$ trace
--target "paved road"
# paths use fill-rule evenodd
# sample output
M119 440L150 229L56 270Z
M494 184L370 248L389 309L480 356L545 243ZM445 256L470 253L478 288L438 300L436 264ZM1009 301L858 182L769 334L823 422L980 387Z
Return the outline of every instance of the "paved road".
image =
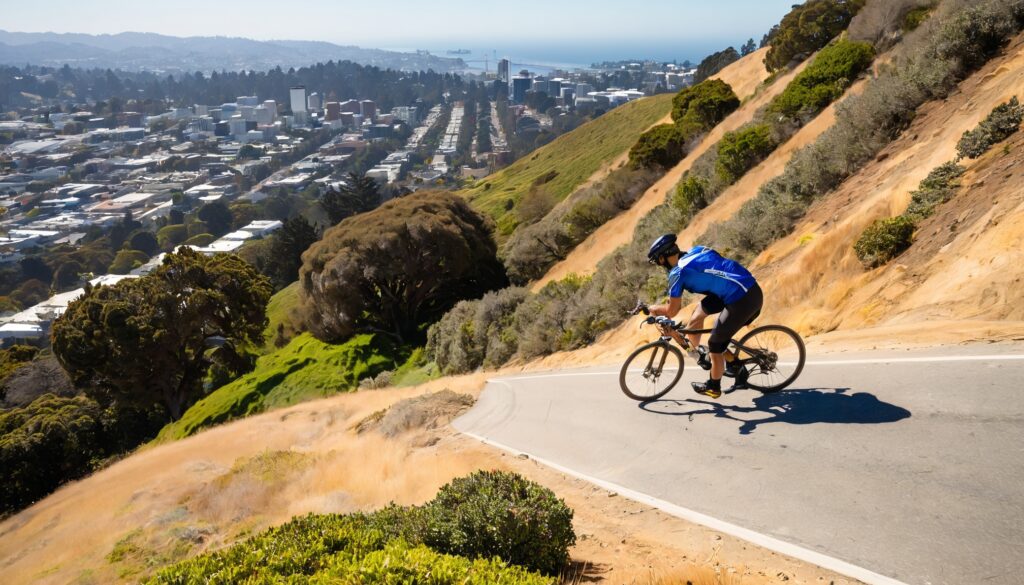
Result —
M476 407L455 422L455 428L564 467L910 584L1024 583L1024 358L1024 345L987 345L912 352L814 355L793 389L770 396L742 389L715 401L692 393L688 382L706 377L689 361L683 382L661 400L642 406L620 393L614 368L594 368L491 380ZM1004 359L977 359L996 354Z

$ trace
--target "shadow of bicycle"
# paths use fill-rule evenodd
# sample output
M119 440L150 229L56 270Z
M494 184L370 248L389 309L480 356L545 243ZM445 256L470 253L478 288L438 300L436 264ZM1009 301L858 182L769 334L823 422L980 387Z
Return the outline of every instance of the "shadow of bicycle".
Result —
M899 406L882 401L868 392L850 392L850 388L815 388L811 389L796 389L770 394L760 394L753 399L753 406L733 405L698 399L686 399L680 400L664 399L639 403L642 410L662 415L694 417L700 415L708 415L740 422L739 434L749 434L762 425L772 423L783 423L801 425L821 423L844 424L870 424L893 423L910 417L912 412ZM704 406L694 409L695 404ZM767 416L757 417L761 412Z

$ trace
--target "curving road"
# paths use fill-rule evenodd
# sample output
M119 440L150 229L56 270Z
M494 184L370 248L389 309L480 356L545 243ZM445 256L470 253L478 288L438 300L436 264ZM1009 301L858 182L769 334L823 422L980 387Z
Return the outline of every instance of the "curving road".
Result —
M682 382L661 400L641 405L627 398L618 390L617 367L603 367L492 379L474 408L453 423L459 431L537 459L676 514L868 582L924 584L1012 584L1024 582L1024 346L1018 344L953 347L916 351L811 355L803 374L792 389L771 396L741 389L716 401L693 393L688 382L706 377L689 361Z

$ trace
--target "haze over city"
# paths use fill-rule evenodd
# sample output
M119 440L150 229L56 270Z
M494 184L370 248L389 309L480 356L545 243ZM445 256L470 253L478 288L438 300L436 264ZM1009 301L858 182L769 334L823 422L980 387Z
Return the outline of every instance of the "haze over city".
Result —
M333 2L325 0L300 0L288 3L285 18L281 4L264 0L241 3L212 3L190 0L169 4L109 0L85 3L72 0L57 0L45 3L20 2L6 7L2 28L8 31L107 34L131 31L183 36L231 36L262 40L277 39L316 40L374 48L433 49L464 48L510 52L527 58L587 64L596 59L647 58L696 60L713 51L762 36L790 8L790 0L730 0L719 2L653 0L641 3L567 1L555 3L529 0L499 7L463 0L429 3L397 0L385 3Z

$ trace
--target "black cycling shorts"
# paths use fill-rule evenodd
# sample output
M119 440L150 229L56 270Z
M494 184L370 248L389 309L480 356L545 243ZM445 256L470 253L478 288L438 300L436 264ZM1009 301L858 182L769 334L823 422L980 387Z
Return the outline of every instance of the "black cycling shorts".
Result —
M712 329L708 344L708 348L711 353L721 353L726 350L729 342L740 329L754 321L760 314L763 303L763 293L759 286L755 283L741 299L728 305L718 296L711 294L704 297L701 302L701 308L708 315L721 313Z

